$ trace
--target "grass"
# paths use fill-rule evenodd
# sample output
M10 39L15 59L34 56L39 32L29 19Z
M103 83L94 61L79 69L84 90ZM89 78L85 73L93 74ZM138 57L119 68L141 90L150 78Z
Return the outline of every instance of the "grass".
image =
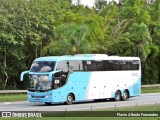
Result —
M8 102L21 101L26 101L27 99L27 95L25 94L0 94L0 102Z
M148 87L140 89L142 90L141 93L156 93L160 92L160 87Z
M115 109L116 108L112 109L114 108L108 109L105 110L110 110L114 111L112 110L117 111L160 111L160 104L157 104L157 103L153 105L144 105L140 106L126 107L119 107Z
M57 115L62 117L43 117L43 113L42 116L42 118L24 118L22 119L25 120L82 120L80 119L87 120L160 120L160 104L156 104L154 105L142 106L128 107L122 108L106 109L94 111L91 112L93 113L100 114L102 112L106 112L107 114L107 111L112 112L110 111L116 112L114 111L121 112L123 111L124 113L128 111L129 113L129 110L132 114L133 111L141 111L140 113L144 113L143 111L151 111L152 114L154 110L155 111L159 111L159 117L89 117L90 116L90 111L87 111L89 115L88 116L88 117L69 117L70 116L74 116L69 113L65 115L67 116L67 117L63 116L66 114ZM21 120L22 118L15 118L11 117L13 118L3 118L3 120ZM80 116L85 113L83 112L84 113L80 112L76 113L78 112L75 113L71 113L75 115L78 114L78 116ZM0 120L2 120L2 118L0 118Z

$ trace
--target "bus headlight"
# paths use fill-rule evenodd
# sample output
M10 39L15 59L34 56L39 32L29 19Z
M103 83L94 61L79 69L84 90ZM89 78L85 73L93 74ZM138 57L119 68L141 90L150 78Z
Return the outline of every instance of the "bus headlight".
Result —
M46 95L44 98L48 98L53 95L51 94Z

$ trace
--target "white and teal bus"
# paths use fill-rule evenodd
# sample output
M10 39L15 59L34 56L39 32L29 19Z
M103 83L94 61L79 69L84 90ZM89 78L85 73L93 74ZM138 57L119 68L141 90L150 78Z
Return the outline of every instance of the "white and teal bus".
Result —
M106 99L112 98L117 101L122 100L126 100L130 97L139 96L141 91L141 65L140 58L136 57L129 57L109 56L105 54L76 54L78 55L55 56L41 57L34 60L31 66L30 70L21 73L21 81L23 81L24 74L28 74L28 102L39 102L44 103L48 105L53 103L62 102L69 104L71 104L75 101L95 100Z

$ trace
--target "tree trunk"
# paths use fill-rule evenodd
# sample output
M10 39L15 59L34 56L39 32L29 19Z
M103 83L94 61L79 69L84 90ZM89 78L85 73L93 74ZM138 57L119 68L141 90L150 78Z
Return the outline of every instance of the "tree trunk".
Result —
M8 81L8 75L6 71L6 51L4 51L4 73L6 77L4 85L4 89L5 89Z

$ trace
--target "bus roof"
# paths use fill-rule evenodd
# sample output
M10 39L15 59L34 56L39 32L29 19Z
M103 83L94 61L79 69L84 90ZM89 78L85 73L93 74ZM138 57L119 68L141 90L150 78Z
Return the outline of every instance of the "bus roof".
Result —
M75 54L77 55L72 55L56 56L51 56L41 57L34 60L37 61L54 61L69 60L140 60L140 58L138 57L127 57L113 56L109 56L105 54Z

